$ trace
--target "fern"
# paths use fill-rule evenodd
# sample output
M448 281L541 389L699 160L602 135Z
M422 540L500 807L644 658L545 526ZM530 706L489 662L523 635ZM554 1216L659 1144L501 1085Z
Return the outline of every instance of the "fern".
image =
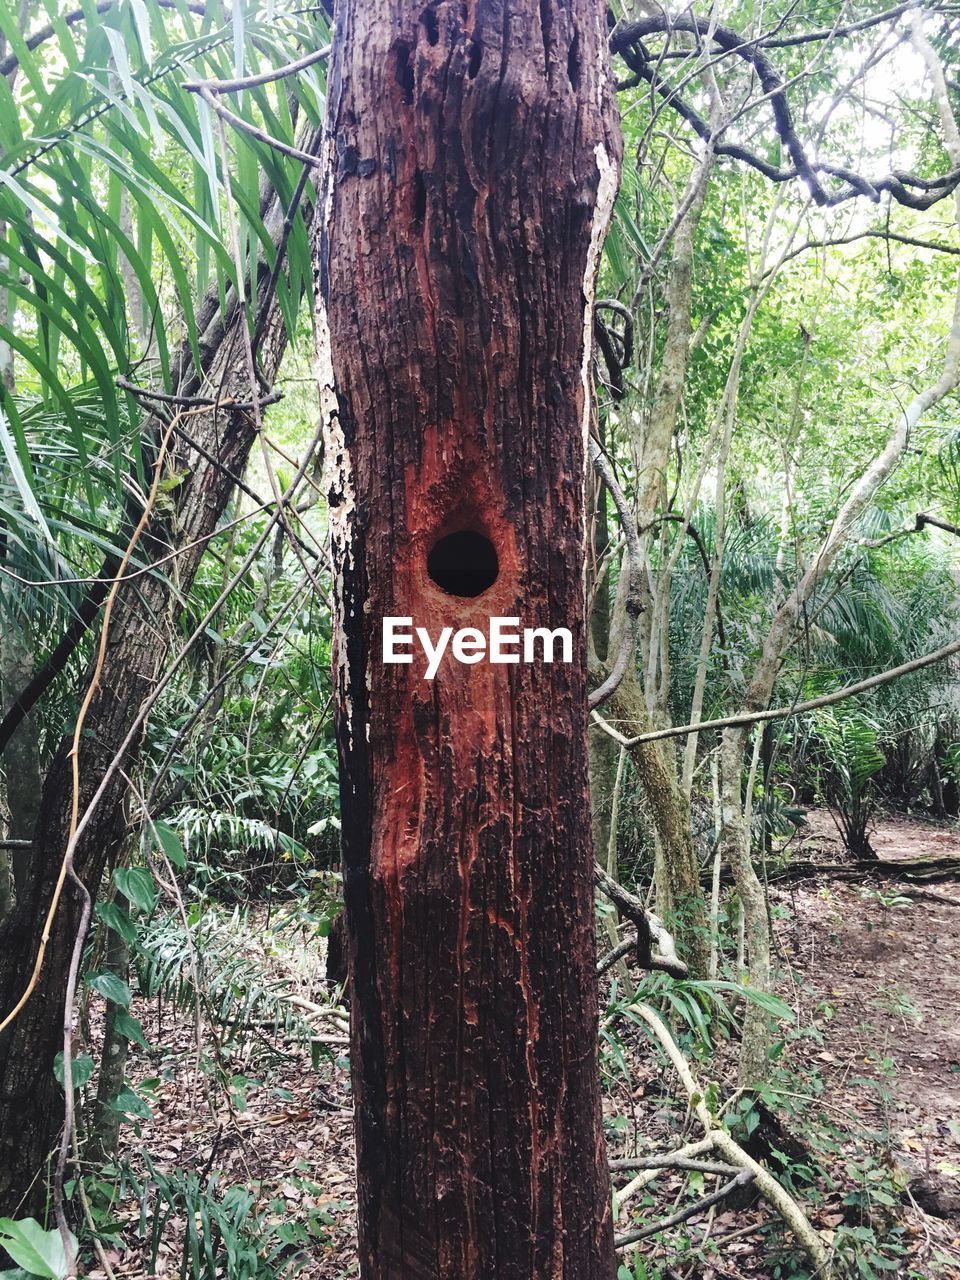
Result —
M874 809L874 794L870 783L887 761L878 743L880 731L878 724L863 710L854 706L841 704L837 707L820 711L815 718L816 734L824 756L823 781L826 799L835 815L848 848L857 855L872 855L868 832Z
M227 922L214 910L199 916L187 931L176 914L156 917L136 943L135 960L141 992L148 998L163 997L180 1009L193 1010L199 1004L206 1017L218 1026L222 1044L249 1037L251 1027L264 1028L269 1035L308 1045L315 1034L312 1026L293 1002L295 994L286 978L265 979L263 958L243 953L251 941L238 926L242 917L237 913ZM269 1038L259 1037L256 1043L269 1052Z

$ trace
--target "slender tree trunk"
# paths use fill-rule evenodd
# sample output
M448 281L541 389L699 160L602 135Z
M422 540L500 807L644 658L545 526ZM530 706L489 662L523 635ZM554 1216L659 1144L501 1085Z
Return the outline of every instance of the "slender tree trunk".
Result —
M747 713L768 708L783 662L795 638L806 611L824 579L850 543L859 520L902 457L913 430L924 414L960 385L960 279L940 377L900 408L885 446L855 482L812 561L773 618L740 708ZM733 870L746 919L746 942L750 984L760 991L770 990L771 970L767 912L762 886L752 865L741 797L746 731L729 727L722 734L721 761L725 853ZM770 1019L753 1003L748 1007L740 1067L740 1082L744 1088L761 1082L766 1072L766 1045ZM765 1051L759 1051L761 1028Z
M588 582L592 590L592 606L590 610L588 645L591 664L599 670L607 658L611 640L610 567L601 565L609 546L609 535L606 486L596 477L588 477L588 528L592 533L592 547L588 546ZM593 843L598 857L602 857L609 844L612 815L612 801L614 782L617 772L619 748L609 735L595 725L591 725L588 739L589 761L589 787L591 800ZM602 418L598 422L599 437L602 444L605 435Z
M720 751L720 777L723 826L723 850L733 872L745 934L745 945L749 968L745 978L757 991L766 992L771 989L772 979L771 951L765 894L751 857L742 798L742 770L746 732L739 729L723 730ZM749 1088L761 1083L767 1074L770 1018L754 1001L748 1001L745 1009L738 1069L740 1086Z
M692 978L706 978L709 964L709 930L706 903L700 881L698 862L693 842L689 804L680 787L672 752L662 750L659 742L638 743L630 749L650 813L660 854L658 870L658 908L674 932L679 956L687 963ZM643 692L635 676L629 674L604 710L625 737L634 737L653 729Z
M470 4L345 0L339 5L328 105L333 158L328 223L320 242L320 348L336 584L335 665L357 1136L360 1276L380 1280L609 1280L615 1270L609 1185L600 1116L592 863L587 782L584 574L584 435L589 419L590 332L594 279L616 187L620 143L613 126L604 5L594 0L474 0ZM419 655L408 665L384 664L380 629L385 615L409 617L435 635L441 626L487 628L491 616L519 617L521 626L569 627L575 639L572 664L464 665L448 655L430 683Z
M118 1018L124 1012L121 1007L109 999L106 1003L104 1033L93 1118L91 1139L85 1151L85 1158L95 1166L112 1159L117 1153L120 1128L120 1115L111 1105L123 1088L129 1041L118 1026ZM127 984L130 972L130 947L126 939L119 933L107 926L106 944L101 971L111 973ZM127 909L128 901L118 892L113 899L119 909Z

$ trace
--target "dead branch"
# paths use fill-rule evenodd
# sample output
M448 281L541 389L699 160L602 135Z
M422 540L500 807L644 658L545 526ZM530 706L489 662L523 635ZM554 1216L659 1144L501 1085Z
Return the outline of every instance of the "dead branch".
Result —
M763 278L776 272L787 262L806 252L814 249L848 245L870 237L905 245L911 247L925 249L950 255L960 255L960 248L935 241L928 241L894 232L884 228L866 230L845 236L808 241L787 253L772 267L763 272Z
M232 112L221 103L216 95L202 84L192 84L185 82L181 87L191 89L212 109L219 118L240 132L292 159L297 160L311 167L317 167L322 163L315 155L286 143Z
M917 513L915 518L917 531L929 525L932 526L956 536L960 537L960 526L946 521L941 518L925 513Z
M205 90L215 94L239 92L295 76L302 71L327 59L331 51L331 46L327 45L301 58L276 69L272 69L256 75L228 80L208 80L185 82L182 87L190 91L197 92Z
M683 1155L678 1152L668 1152L663 1154L644 1157L628 1158L620 1158L609 1161L611 1172L642 1170L657 1171L675 1169L715 1174L733 1174L736 1170L736 1166L714 1161L705 1161Z
M706 1094L694 1076L691 1068L666 1025L656 1012L644 1003L636 1002L631 1007L650 1027L674 1068L688 1096L692 1110L714 1148L732 1164L749 1174L758 1191L780 1215L810 1259L820 1280L833 1280L834 1274L830 1256L822 1241L797 1203L772 1175L746 1152L713 1117L705 1102Z
M29 53L59 33L62 26L71 27L90 17L91 8L86 7L77 9L57 19L57 24L50 23L32 33L24 41L24 47ZM175 0L154 0L159 8L177 10L184 9L199 16L206 15L206 5L192 0L187 0L181 5ZM16 53L12 53L0 61L0 76L7 77L20 66L20 56ZM106 13L115 7L122 0L99 0L91 9L98 14Z
M679 1224L699 1215L732 1194L738 1189L754 1180L754 1173L747 1167L736 1172L734 1177L715 1191L701 1198L694 1203L674 1213L645 1226L615 1235L615 1248L621 1249Z

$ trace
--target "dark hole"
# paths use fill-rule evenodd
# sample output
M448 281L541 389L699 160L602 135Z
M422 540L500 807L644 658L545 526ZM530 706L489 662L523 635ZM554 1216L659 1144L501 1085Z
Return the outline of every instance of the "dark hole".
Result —
M433 9L425 9L421 16L421 20L426 32L428 43L432 46L438 45L439 37L439 28L437 16Z
M414 81L414 71L410 61L410 50L406 45L400 44L396 52L396 79L402 90L404 104L411 105L413 101Z
M422 224L425 218L427 198L425 182L422 171L418 168L415 173L413 187L413 216L416 223Z
M569 81L574 90L579 89L580 81L580 65L579 34L575 33L569 48L567 68Z
M495 583L499 570L498 558L492 542L482 534L464 529L443 537L434 545L428 556L427 565L429 576L445 592L453 596L473 598L480 595Z
M550 0L540 0L540 16L542 37L545 53L549 52L549 47L551 24Z
M468 62L468 76L471 80L475 79L480 70L483 54L483 49L481 44L477 41L473 41L470 46Z

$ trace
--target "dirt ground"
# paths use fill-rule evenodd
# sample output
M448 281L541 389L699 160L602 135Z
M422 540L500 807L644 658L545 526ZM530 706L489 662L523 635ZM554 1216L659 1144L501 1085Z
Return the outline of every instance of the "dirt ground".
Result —
M781 976L778 994L796 1010L802 1034L788 1032L780 1066L792 1082L786 1131L804 1143L811 1126L831 1125L844 1136L817 1153L832 1182L803 1193L812 1221L828 1241L839 1231L870 1228L879 1237L896 1222L900 1256L859 1271L864 1278L895 1274L924 1280L960 1274L960 884L907 885L894 878L847 880L824 876L775 888L771 894ZM140 1172L146 1150L162 1172L177 1169L216 1174L218 1185L246 1184L271 1222L300 1221L313 1225L310 1243L289 1249L307 1280L347 1280L355 1275L352 1132L348 1072L339 1044L312 1059L309 1051L264 1032L256 1052L224 1045L221 1081L234 1101L232 1111L223 1104L223 1089L210 1091L210 1070L199 1070L191 1015L139 999L134 1004L155 1051L134 1050L128 1074L135 1088L145 1085L152 1115L123 1130L123 1159ZM768 1211L750 1202L720 1207L708 1220L685 1225L681 1240L693 1250L675 1270L680 1235L667 1235L642 1247L649 1276L711 1280L747 1276L783 1280L810 1274L784 1261ZM622 1035L633 1084L612 1081L605 1106L614 1150L621 1135L653 1149L679 1142L685 1119L676 1083L638 1027ZM155 1262L139 1228L137 1196L129 1194L115 1216L126 1224L111 1259L121 1276L178 1275L183 1222L169 1221ZM251 955L308 1000L323 997L318 942L305 934L257 937L251 928ZM960 854L960 830L896 817L879 825L874 844L884 858L932 852ZM832 864L843 862L842 846L828 815L815 813L792 851L797 858ZM635 1210L657 1218L686 1193L679 1177L669 1174ZM719 1076L721 1092L733 1092L733 1045L707 1068ZM867 1268L876 1252L864 1244ZM865 1208L849 1205L860 1191ZM896 1202L883 1204L893 1185Z
M812 1040L793 1046L795 1060L823 1077L825 1103L857 1118L875 1134L889 1135L890 1158L911 1178L905 1194L925 1244L927 1232L954 1257L956 1270L942 1273L960 1276L960 1050L960 884L953 882L920 885L886 875L849 881L824 877L775 890L774 899L787 914L776 926L783 970L780 993L798 1008L801 1025L810 1025L823 1035L822 1047ZM960 855L960 829L912 818L894 817L879 821L871 840L877 855L888 862L928 855ZM844 861L843 846L828 813L813 813L793 855L816 862L837 863Z

